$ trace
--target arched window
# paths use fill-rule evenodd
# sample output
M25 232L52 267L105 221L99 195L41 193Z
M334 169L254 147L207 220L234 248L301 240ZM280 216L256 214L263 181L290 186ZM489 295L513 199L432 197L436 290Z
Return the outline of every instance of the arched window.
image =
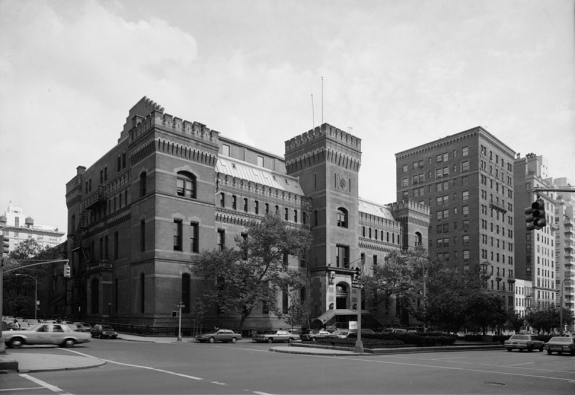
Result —
M415 235L415 245L417 246L421 246L422 244L422 236L420 232L416 232Z
M144 313L145 311L145 274L141 272L140 277L140 313Z
M182 282L181 287L182 291L181 300L183 302L184 306L182 309L182 313L190 313L190 306L191 300L190 296L191 282L191 278L190 274L186 273L185 272L182 276Z
M146 195L147 190L147 186L146 184L147 180L147 176L146 172L144 172L140 174L140 197L142 197Z
M177 173L177 195L190 198L196 198L196 177L190 173L181 171Z
M348 211L344 208L341 207L337 209L337 226L340 227L347 228L348 226Z

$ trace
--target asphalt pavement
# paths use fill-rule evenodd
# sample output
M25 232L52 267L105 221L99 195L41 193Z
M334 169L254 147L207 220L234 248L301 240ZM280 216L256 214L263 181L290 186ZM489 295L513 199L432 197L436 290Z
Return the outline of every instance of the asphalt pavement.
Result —
M17 372L36 372L60 370L86 369L103 365L105 361L101 359L72 355L49 353L15 353L8 347L5 354L0 354L0 373ZM271 347L269 351L285 353L315 355L346 356L359 354L351 350L345 350L334 348L321 348L305 344L295 344L291 345ZM393 353L397 354L404 353L443 351L453 351L475 349L488 349L501 346L490 344L471 344L466 346L461 344L454 347L406 348L382 349L380 353ZM178 339L174 337L148 337L125 334L119 334L118 339L129 341L160 343L177 343ZM194 342L192 337L183 337L181 342ZM237 342L252 342L248 337ZM373 352L365 352L364 355L373 355Z

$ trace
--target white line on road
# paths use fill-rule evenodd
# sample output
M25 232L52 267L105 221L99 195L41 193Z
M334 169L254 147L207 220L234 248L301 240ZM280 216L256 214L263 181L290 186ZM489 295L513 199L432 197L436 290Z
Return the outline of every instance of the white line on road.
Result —
M518 364L507 365L508 367L512 367L526 365L534 364L534 362L530 362L526 363Z
M57 393L61 395L73 395L53 385L47 383L41 380L31 376L27 374L21 374L20 376L25 378L38 384L48 389L53 392Z
M35 390L45 388L41 386L39 387L34 387L14 388L4 389L0 389L0 392L6 392L11 391L9 392L16 391L20 391Z
M216 381L212 381L211 383L213 384L225 386L228 384Z
M273 394L257 391L253 391L254 394L261 395L271 395Z
M253 349L249 348L239 347L221 346L215 346L213 347L222 348L228 348L237 350L238 349L242 350L246 350L258 352L264 352L268 353L269 351L268 349L264 350Z

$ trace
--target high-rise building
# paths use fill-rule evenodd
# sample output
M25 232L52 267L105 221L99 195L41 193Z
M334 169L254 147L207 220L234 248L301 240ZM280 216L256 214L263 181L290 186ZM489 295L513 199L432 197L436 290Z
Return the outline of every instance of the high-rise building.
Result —
M22 208L14 206L10 201L8 208L0 218L0 229L2 233L9 241L9 251L14 250L18 244L28 239L35 239L40 246L48 248L56 246L63 242L63 237L65 233L60 231L56 228L51 226L35 224L33 218L24 214Z
M532 154L528 154L524 157L515 158L514 165L515 203L518 208L515 212L516 258L516 274L518 278L532 281L532 308L552 306L557 303L555 240L556 231L555 210L555 192L534 192L534 188L552 188L553 184L549 173L548 162L545 157ZM544 201L547 226L539 230L526 230L525 209L530 207L539 198Z
M400 152L396 154L397 201L413 200L430 207L430 220L428 248L432 256L445 260L451 266L464 270L474 265L481 265L491 276L487 281L487 287L491 292L504 297L507 307L513 307L515 273L514 268L514 200L513 169L514 151L482 127L476 127L471 129Z
M556 287L558 291L557 297L561 305L571 311L575 317L575 271L574 250L575 246L574 239L575 192L556 192L555 216L556 226L555 238L556 248ZM574 187L572 183L568 178L558 178L553 180L553 185L559 188L569 189ZM575 326L568 329L575 332Z
M515 289L514 302L515 306L514 309L515 313L521 317L525 317L531 307L532 287L531 281L521 279L517 278L514 285Z
M168 114L155 102L144 97L131 109L117 144L88 168L79 165L76 176L65 185L70 239L68 258L72 267L68 316L139 325L178 326L171 314L178 302L183 301L182 325L190 328L194 319L194 307L209 284L193 269L201 251L234 246L234 238L243 234L246 224L267 214L279 214L289 225L309 228L313 236L312 246L304 260L289 255L284 258L289 267L302 273L308 282L299 298L306 304L312 318L324 325L342 324L360 308L358 290L352 287L352 277L356 267L363 265L365 273L384 260L389 252L427 242L429 209L415 202L380 204L358 198L358 175L361 163L361 139L328 124L324 124L285 142L285 158L230 139L198 122L190 122ZM246 331L285 326L284 322L263 306L256 306L244 324ZM232 317L220 314L215 308L207 312L204 322L236 327ZM382 312L382 321L393 321L402 312L389 308ZM290 302L285 291L277 294L278 305L286 313Z

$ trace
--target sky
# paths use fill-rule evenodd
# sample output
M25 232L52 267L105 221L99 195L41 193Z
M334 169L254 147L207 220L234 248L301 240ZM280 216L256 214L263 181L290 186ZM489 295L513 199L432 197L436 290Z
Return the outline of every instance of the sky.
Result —
M13 202L37 223L67 229L66 185L75 175L77 166L89 167L116 144L130 108L145 96L160 104L168 114L204 124L225 136L283 157L286 141L325 121L362 139L359 197L384 205L396 200L395 153L481 125L521 156L531 152L548 157L551 176L575 179L575 24L574 0L401 0L236 1L232 0L190 1L0 0L0 214Z

